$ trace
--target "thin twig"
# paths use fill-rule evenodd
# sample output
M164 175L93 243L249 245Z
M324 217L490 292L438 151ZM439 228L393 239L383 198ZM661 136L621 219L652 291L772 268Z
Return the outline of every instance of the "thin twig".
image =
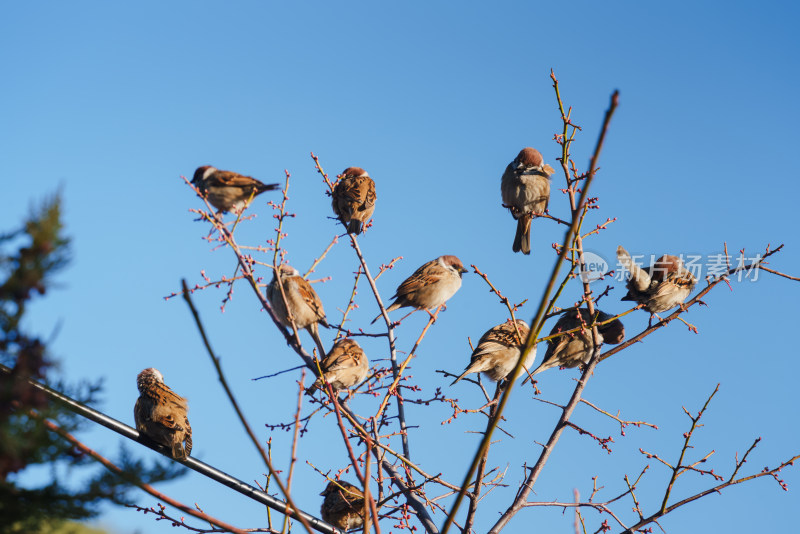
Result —
M100 463L110 471L155 497L184 512L216 526L237 534L246 534L244 531L186 505L156 490L151 486L133 477L107 459L85 445L58 425L46 419L32 409L30 415L42 422L46 427L68 441L75 447Z

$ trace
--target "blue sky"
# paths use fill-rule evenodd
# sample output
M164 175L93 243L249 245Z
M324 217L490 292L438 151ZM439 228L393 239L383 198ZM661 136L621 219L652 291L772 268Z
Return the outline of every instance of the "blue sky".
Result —
M14 227L41 197L62 187L66 228L74 240L74 260L56 290L33 307L28 326L45 334L63 324L51 348L68 380L105 378L104 412L131 423L136 374L144 367L157 366L175 390L189 397L197 457L249 482L264 471L234 419L183 302L161 298L178 289L181 277L199 283L201 268L214 278L233 273L233 256L200 240L208 230L187 211L201 204L180 179L206 163L273 182L292 172L290 209L299 215L287 223L289 261L303 272L339 230L308 152L314 151L331 175L357 164L374 176L379 194L374 227L359 241L373 269L397 255L405 258L378 284L384 298L422 262L450 253L486 272L512 300L538 299L554 258L550 244L562 240L562 229L547 221L535 221L530 258L510 252L515 223L500 205L499 180L504 168L523 146L536 146L552 165L559 151L551 136L561 127L548 72L554 68L581 134L573 149L578 163L585 168L612 90L620 89L620 101L592 193L601 199L590 225L617 216L617 222L585 246L611 262L618 243L635 254L715 254L744 247L748 256L785 242L771 266L798 275L800 255L796 230L798 87L797 7L785 2L757 7L747 2L660 6L579 1L570 3L348 4L240 2L233 6L203 2L136 3L6 3L1 8L0 163L6 177L0 203L0 230ZM595 475L608 498L622 491L622 474L637 474L647 462L639 448L676 458L688 421L680 406L696 411L717 383L722 384L696 442L696 455L714 448L713 467L724 474L757 435L764 438L747 467L753 472L799 452L800 436L792 419L797 403L793 310L800 285L762 273L757 281L717 288L685 317L701 330L698 336L676 323L600 365L585 397L607 410L658 424L660 430L632 429L622 438L612 422L580 410L575 421L616 441L611 456L585 438L567 432L535 488L539 500L571 499L573 487L588 495ZM250 379L299 364L243 284L221 315L222 290L207 290L194 297L226 370L261 438L272 436L276 460L286 466L291 436L262 426L291 419L297 376L255 382ZM506 315L479 277L471 273L427 338L410 370L428 397L440 385L466 407L478 407L481 399L468 383L449 388L437 369L460 371L469 359L468 335L474 340ZM669 532L787 531L793 516L773 512L797 505L799 476L792 468L784 472L790 493L763 479L687 506L661 522ZM525 461L532 462L555 421L555 411L531 399L530 390L517 390L507 412L511 434L493 449L492 464L508 468L505 487L486 499L475 526L485 532L513 498ZM476 441L484 420L466 415L444 427L445 406L410 407L412 455L425 468L460 482ZM264 519L263 508L192 473L161 490L243 527L258 527ZM317 271L333 280L315 287L334 321L349 297L356 257L342 239ZM315 420L298 453L323 469L344 467L345 457L332 421ZM568 531L573 518L558 510L527 509L505 531ZM133 511L108 507L100 520L120 533L162 531L168 527ZM297 504L316 515L323 483L310 467L300 462L295 483ZM260 216L239 231L240 242L257 245L274 235L267 193L252 208ZM576 371L547 371L539 380L546 399L565 403ZM647 511L658 506L669 474L653 464L640 492ZM103 428L80 435L89 446L113 456L121 440ZM409 350L425 320L418 313L397 331L401 350ZM366 324L378 310L364 285L353 324ZM568 216L562 176L555 177L550 209L555 216ZM706 487L711 481L681 477L678 497ZM640 311L624 320L630 336L646 326L647 315ZM604 311L624 311L620 283L603 306ZM372 360L386 357L383 342L363 342ZM374 409L368 399L357 399L355 411ZM135 502L150 507L156 501L141 493ZM586 514L593 531L602 520L591 512Z

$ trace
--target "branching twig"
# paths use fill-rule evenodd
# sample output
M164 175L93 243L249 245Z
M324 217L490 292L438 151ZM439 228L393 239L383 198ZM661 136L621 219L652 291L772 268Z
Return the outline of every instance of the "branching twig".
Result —
M100 463L110 471L155 497L184 512L228 531L238 534L246 534L244 531L186 505L156 490L152 486L134 478L110 461L85 445L70 434L54 423L42 417L36 412L31 409L30 414L39 420L49 429L68 441L75 447Z

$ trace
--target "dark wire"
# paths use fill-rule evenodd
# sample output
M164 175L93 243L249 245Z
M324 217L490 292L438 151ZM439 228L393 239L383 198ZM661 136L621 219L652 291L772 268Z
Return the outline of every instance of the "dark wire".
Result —
M316 530L328 534L341 534L341 532L329 524L302 511L287 511L289 508L286 503L205 463L190 457L183 461L174 460L170 455L168 448L151 442L140 441L138 431L127 425L98 411L88 407L63 394L29 378L25 380L31 385L67 406L70 410L123 436L158 452L170 459L186 466L201 474L277 511L299 520L301 516ZM13 370L0 363L0 371L10 375Z

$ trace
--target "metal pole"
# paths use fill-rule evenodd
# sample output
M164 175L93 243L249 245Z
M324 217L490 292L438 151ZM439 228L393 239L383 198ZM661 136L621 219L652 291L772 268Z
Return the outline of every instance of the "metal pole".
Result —
M301 516L317 531L327 534L341 534L341 532L329 524L302 511L290 510L286 503L230 475L194 458L189 457L184 461L175 460L169 454L169 449L158 444L141 441L137 430L117 420L78 402L71 398L32 379L26 378L29 384L45 393L52 398L57 400L76 413L138 443L148 447L160 453L171 460L175 461L252 499L284 514L299 520ZM10 375L13 370L0 363L0 371Z

